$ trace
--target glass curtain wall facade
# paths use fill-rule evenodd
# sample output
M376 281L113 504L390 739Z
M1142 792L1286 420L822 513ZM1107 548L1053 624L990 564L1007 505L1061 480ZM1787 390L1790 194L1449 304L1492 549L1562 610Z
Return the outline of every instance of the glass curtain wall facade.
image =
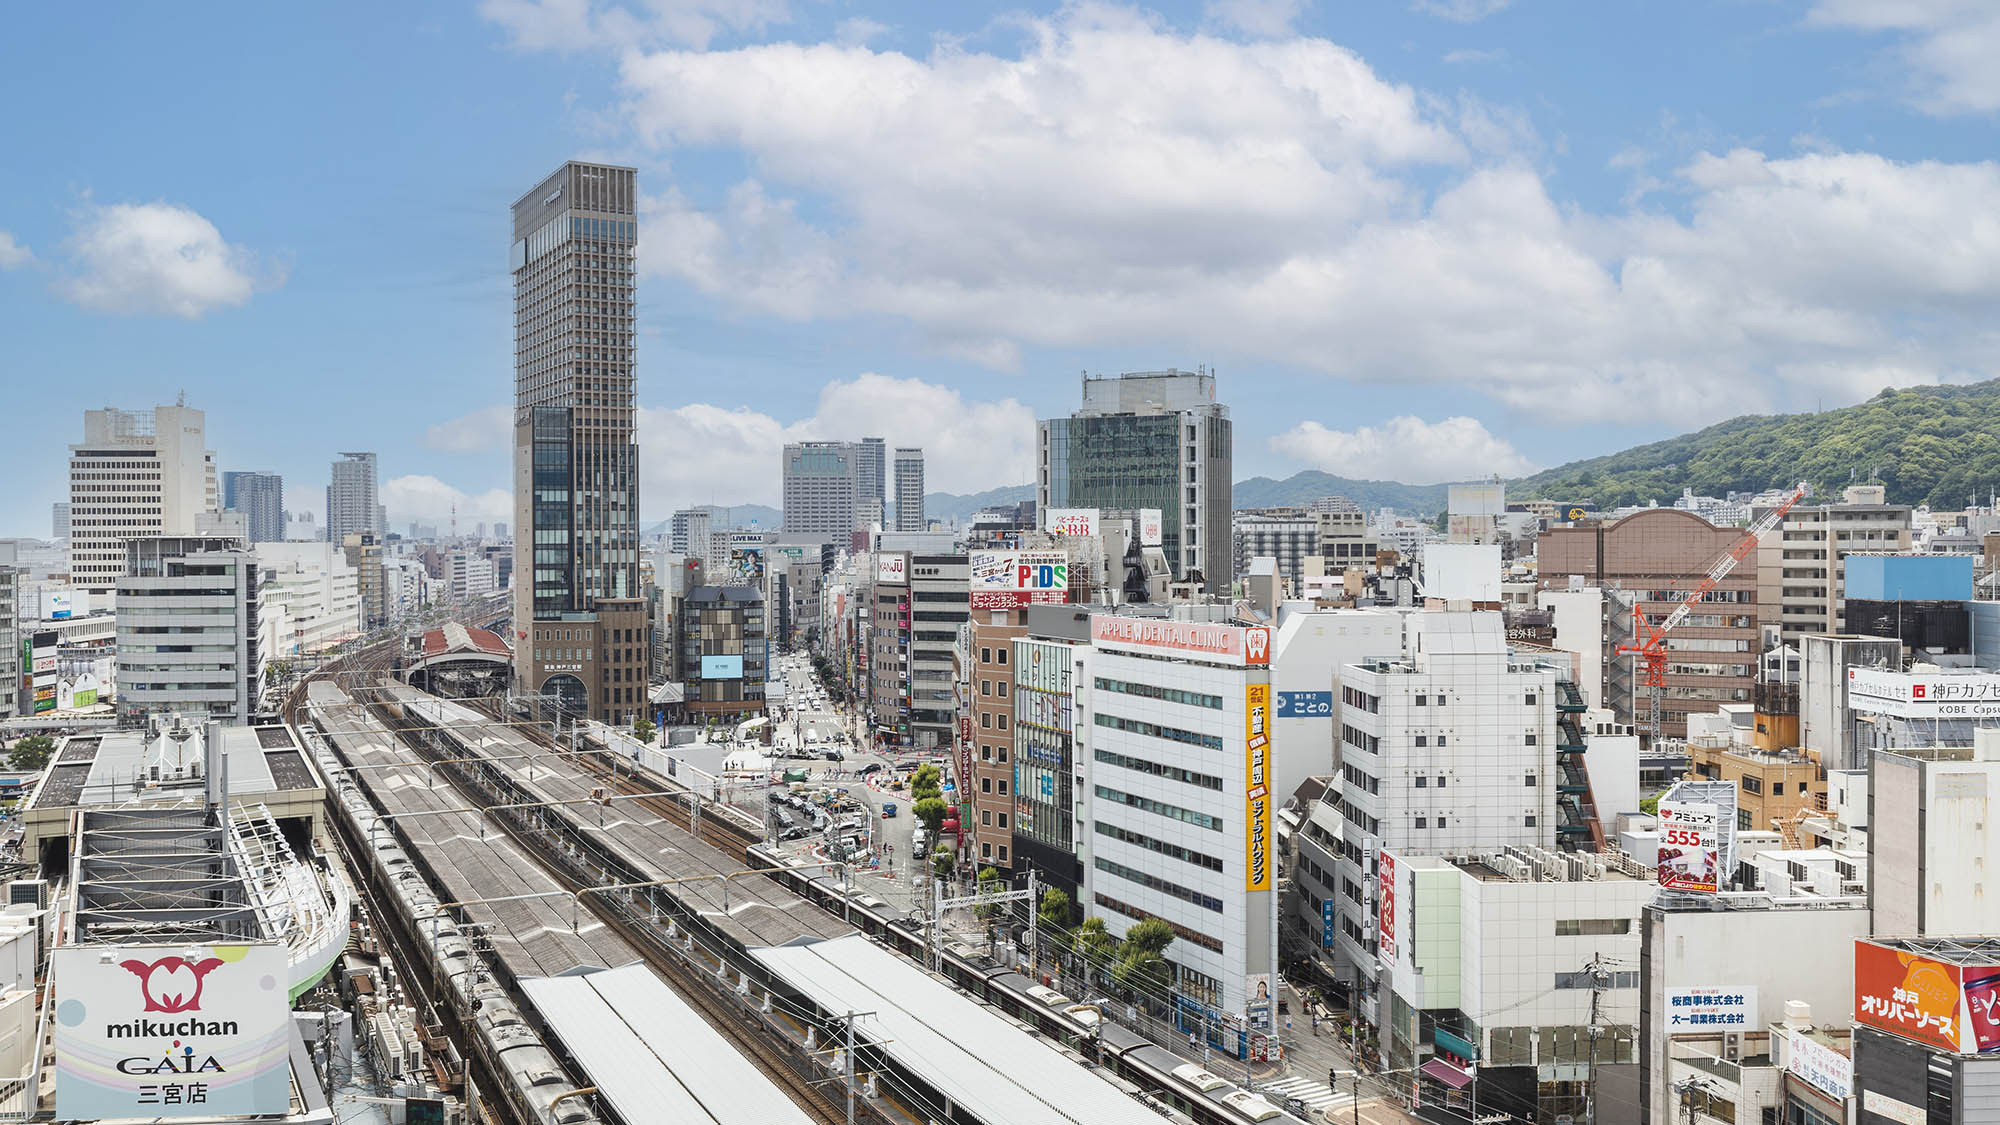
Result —
M630 168L570 161L514 204L511 264L515 284L516 360L516 551L514 601L518 679L531 691L556 674L580 680L593 715L623 714L629 689L602 686L644 680L644 665L609 667L616 648L554 668L542 667L536 655L545 632L601 628L600 603L640 600L634 303L633 280L636 239L636 173Z

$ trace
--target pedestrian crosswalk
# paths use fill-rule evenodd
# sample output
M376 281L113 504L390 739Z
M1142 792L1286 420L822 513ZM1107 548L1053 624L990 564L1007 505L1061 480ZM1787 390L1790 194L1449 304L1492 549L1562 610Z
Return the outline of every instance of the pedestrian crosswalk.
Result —
M1289 1098L1299 1099L1316 1113L1330 1109L1344 1107L1355 1101L1352 1092L1347 1090L1335 1091L1322 1082L1303 1075L1257 1082L1255 1091L1269 1101L1280 1103Z

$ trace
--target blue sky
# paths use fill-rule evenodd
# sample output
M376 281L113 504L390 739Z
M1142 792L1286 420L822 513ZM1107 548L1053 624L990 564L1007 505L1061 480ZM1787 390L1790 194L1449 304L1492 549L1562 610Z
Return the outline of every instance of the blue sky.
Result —
M795 437L879 435L928 448L932 487L963 491L1028 480L1032 419L1071 408L1079 373L1211 364L1237 420L1237 476L1326 470L1425 481L1551 465L1743 413L1849 404L1887 385L1988 378L2000 270L2000 171L1992 163L2000 18L1971 0L1702 0L1644 5L1542 0L1275 0L1143 5L866 4L824 0L488 0L482 5L128 6L82 18L58 5L14 12L0 64L13 112L0 128L0 312L16 426L1 450L0 534L44 534L83 408L187 400L205 410L221 466L282 471L294 506L314 508L337 450L379 451L393 520L504 518L511 359L506 207L565 157L613 158L642 170L640 391L647 519L692 502L775 502L777 445Z

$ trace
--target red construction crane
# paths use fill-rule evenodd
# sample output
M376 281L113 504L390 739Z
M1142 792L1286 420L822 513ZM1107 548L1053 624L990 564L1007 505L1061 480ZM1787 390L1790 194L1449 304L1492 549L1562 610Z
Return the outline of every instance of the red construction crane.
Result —
M1702 579L1657 626L1649 621L1638 601L1633 606L1633 640L1615 650L1619 654L1640 657L1651 702L1648 742L1657 742L1660 735L1661 705L1667 670L1666 634L1684 621L1695 605L1714 589L1749 554L1756 549L1762 535L1778 525L1784 517L1806 494L1808 486L1801 482L1782 504L1753 523L1740 540L1711 566Z

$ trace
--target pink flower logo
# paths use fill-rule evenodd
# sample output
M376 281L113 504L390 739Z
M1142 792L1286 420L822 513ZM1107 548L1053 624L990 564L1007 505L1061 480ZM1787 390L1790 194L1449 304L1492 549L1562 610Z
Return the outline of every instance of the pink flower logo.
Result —
M170 955L149 963L137 960L122 961L120 966L139 977L145 1005L143 1010L173 1013L199 1010L204 976L225 962L213 957L194 961Z

